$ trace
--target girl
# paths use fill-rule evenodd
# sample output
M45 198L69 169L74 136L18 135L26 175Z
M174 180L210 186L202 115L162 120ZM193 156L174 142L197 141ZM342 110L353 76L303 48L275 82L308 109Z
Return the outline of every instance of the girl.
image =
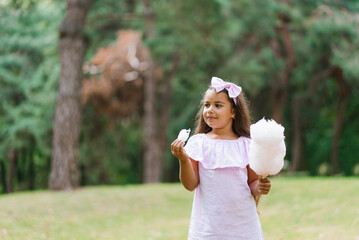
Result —
M256 209L256 202L262 194L268 194L271 187L269 179L258 180L258 175L249 167L247 154L250 141L250 117L246 101L240 87L232 83L225 82L221 79L213 77L209 89L205 92L202 106L197 116L197 129L184 148L184 141L177 139L171 145L171 150L174 156L178 158L180 163L180 179L184 187L190 191L196 190L194 197L188 239L193 240L221 240L236 239L257 240L264 239Z

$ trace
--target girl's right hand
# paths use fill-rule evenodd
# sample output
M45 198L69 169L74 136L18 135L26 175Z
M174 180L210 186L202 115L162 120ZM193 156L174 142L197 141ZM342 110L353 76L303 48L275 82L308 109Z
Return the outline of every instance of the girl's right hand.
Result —
M171 145L171 151L174 156L180 160L183 160L188 159L189 156L188 155L184 149L184 146L185 142L179 139L176 139Z

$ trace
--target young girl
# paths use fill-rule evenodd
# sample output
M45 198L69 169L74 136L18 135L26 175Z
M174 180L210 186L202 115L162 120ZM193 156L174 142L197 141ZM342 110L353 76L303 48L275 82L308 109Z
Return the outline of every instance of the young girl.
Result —
M205 92L202 106L197 116L198 120L195 133L184 148L184 141L177 139L171 145L171 150L174 156L178 158L180 163L180 179L185 188L191 191L195 190L188 239L193 240L223 240L234 239L257 240L264 239L256 208L255 198L259 199L262 194L268 194L271 187L270 181L266 179L259 181L258 176L249 166L247 154L250 142L250 117L246 101L240 87L232 83L225 82L221 79L213 77L209 89Z

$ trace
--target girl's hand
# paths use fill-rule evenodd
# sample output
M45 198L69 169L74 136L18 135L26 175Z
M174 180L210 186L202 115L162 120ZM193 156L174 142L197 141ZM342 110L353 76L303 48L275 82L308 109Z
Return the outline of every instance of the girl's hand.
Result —
M171 145L171 151L174 156L180 160L183 160L188 159L188 156L186 152L183 147L184 147L185 142L179 139L176 139Z
M268 194L271 188L271 184L269 179L267 178L262 179L260 176L259 180L258 189L260 194L264 194L264 195Z

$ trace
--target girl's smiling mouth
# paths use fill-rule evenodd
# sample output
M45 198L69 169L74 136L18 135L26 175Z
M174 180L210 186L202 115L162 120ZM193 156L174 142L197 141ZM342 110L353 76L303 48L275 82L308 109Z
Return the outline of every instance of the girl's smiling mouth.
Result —
M216 119L215 117L207 117L208 122L209 121L212 121Z

